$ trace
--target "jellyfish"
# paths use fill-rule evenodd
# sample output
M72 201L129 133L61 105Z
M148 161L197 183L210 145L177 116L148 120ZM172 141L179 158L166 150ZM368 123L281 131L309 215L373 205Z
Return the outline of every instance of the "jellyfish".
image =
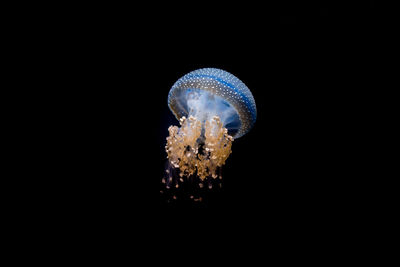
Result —
M191 72L178 79L169 91L168 98L168 105L170 110L179 121L180 126L170 126L165 148L168 160L166 176L161 180L167 189L178 188L186 183L191 183L200 188L208 187L210 189L218 183L221 187L221 182L222 176L221 168L225 163L232 151L232 144L234 140L240 138L250 131L255 123L257 116L256 104L253 95L245 84L235 76L223 70L214 68L202 68ZM189 195L194 201L202 199ZM177 199L175 194L172 199Z

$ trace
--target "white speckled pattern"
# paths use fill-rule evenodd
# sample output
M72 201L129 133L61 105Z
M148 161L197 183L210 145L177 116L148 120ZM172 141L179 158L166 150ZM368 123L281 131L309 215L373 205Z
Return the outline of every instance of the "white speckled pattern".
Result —
M203 90L222 98L235 109L240 120L240 127L233 137L238 138L247 133L253 126L256 120L257 114L256 106L254 98L247 86L235 76L221 69L209 68L203 68L191 72L185 75L174 84L171 89L168 96L168 104L170 109L178 120L183 116L188 116L188 112L178 100L189 90Z

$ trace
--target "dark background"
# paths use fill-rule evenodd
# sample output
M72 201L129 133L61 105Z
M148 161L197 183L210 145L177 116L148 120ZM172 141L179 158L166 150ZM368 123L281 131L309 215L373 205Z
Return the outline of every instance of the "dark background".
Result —
M302 4L254 5L203 3L196 6L169 5L153 7L105 8L100 12L92 7L84 23L77 23L73 39L62 39L68 49L62 50L70 67L65 82L65 98L72 98L66 117L74 127L62 129L70 136L66 141L73 155L63 187L69 188L66 206L82 222L89 218L88 229L94 228L97 222L102 222L121 234L133 234L139 229L149 235L149 245L164 250L158 242L175 240L177 232L183 235L183 240L192 241L203 234L214 241L207 232L234 237L261 236L280 243L290 236L305 236L310 233L333 236L342 234L344 228L359 232L357 217L369 206L364 188L370 181L360 174L359 170L369 170L359 158L367 150L365 133L369 131L367 121L372 115L368 109L374 86L374 32L376 28L373 1L364 1L359 4L332 4L306 5ZM206 203L199 205L168 205L160 199L160 182L166 160L164 149L168 126L177 122L167 107L167 95L174 82L188 72L203 67L221 68L238 77L249 87L255 99L258 115L254 128L247 134L233 143L232 152L223 170L223 190Z

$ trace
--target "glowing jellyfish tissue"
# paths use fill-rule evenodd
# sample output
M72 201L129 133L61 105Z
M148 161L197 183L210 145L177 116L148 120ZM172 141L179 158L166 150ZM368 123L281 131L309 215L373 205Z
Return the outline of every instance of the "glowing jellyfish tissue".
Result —
M231 153L232 142L236 139L241 137L251 130L256 120L257 114L255 101L252 94L246 85L235 76L221 69L209 68L203 68L191 72L178 79L170 90L168 97L168 106L180 123L180 127L170 126L168 130L169 134L165 148L167 153L169 165L167 169L167 176L162 182L167 184L167 189L170 185L179 188L179 183L191 177L197 177L200 182L200 187L204 186L203 182L221 178L221 168Z

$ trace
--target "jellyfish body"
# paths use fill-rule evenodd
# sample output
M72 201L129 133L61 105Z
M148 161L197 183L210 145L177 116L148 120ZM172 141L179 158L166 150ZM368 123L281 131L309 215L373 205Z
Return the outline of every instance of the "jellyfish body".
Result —
M171 88L168 97L168 104L171 111L180 122L180 126L170 126L165 148L169 162L163 182L167 188L179 188L185 177L200 181L199 188L212 187L214 180L222 180L221 168L231 153L232 141L246 134L253 126L256 120L257 114L255 102L252 94L245 84L233 75L223 70L212 68L205 68L193 71L180 78ZM208 186L203 183L207 182Z
M182 117L188 117L191 115L203 122L215 116L219 117L231 136L235 138L239 138L248 132L253 126L256 120L257 114L255 102L252 94L245 84L233 75L223 70L212 68L203 68L191 72L185 75L176 82L172 87L168 96L168 104L170 109L178 120Z

